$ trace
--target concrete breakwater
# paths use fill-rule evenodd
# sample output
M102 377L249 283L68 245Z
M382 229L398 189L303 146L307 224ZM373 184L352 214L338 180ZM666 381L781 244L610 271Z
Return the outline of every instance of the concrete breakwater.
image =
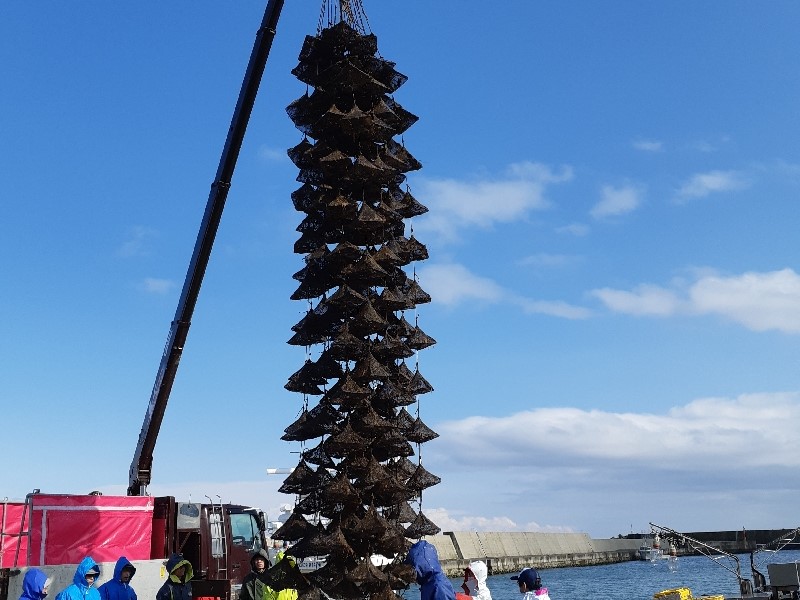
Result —
M470 560L482 560L486 562L490 574L513 573L526 567L547 568L608 564L636 560L641 540L620 538L608 539L591 539L586 533L501 532L445 532L438 535L424 538L436 547L443 570L449 577L460 577Z

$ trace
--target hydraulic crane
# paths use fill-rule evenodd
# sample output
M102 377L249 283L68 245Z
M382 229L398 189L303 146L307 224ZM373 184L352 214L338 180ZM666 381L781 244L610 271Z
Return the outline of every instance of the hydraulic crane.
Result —
M128 495L146 495L151 479L151 472L155 445L191 323L192 317L226 200L240 150L275 34L279 17L283 6L283 0L268 0L261 25L258 30L214 181L211 187L204 214L175 315L171 325L129 472Z

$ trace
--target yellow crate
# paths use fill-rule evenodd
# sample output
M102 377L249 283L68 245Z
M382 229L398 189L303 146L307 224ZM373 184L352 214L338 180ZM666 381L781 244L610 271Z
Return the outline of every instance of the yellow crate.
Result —
M691 590L687 588L677 588L661 591L653 595L654 600L693 600Z

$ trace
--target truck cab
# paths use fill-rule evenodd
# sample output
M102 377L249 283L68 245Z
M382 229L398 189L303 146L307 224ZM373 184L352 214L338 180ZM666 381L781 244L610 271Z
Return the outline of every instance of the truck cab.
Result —
M254 508L238 505L176 502L173 497L155 498L153 522L153 544L164 542L161 548L153 548L152 557L168 557L175 552L179 552L193 564L196 580L229 580L235 589L250 570L250 558L253 553L265 547L263 513ZM155 535L157 530L163 530L163 535Z

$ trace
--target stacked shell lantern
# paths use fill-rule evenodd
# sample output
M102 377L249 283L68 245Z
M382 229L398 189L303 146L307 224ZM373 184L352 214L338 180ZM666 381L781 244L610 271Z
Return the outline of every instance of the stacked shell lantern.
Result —
M416 579L412 568L402 562L411 541L440 531L421 511L422 491L441 480L421 466L419 445L438 436L419 418L419 397L433 389L420 372L417 352L436 343L419 326L415 307L431 300L417 280L413 264L428 257L427 248L406 230L406 220L428 211L407 190L405 173L422 167L397 139L418 119L393 100L392 94L408 79L378 54L376 35L366 32L354 15L360 14L358 2L349 2L334 22L320 23L317 35L306 38L293 74L308 86L307 92L288 107L288 114L304 137L288 154L299 169L300 187L291 195L295 208L304 214L294 252L304 255L304 267L293 276L300 284L291 299L308 302L307 312L295 326L289 344L306 348L306 363L289 378L286 389L303 394L303 407L296 421L287 427L282 439L301 443L301 459L280 489L298 498L293 513L272 537L292 542L289 553L298 559L325 556L324 567L304 574L282 561L271 569L277 587L297 587L302 600L320 597L390 599ZM376 567L375 555L388 558Z

